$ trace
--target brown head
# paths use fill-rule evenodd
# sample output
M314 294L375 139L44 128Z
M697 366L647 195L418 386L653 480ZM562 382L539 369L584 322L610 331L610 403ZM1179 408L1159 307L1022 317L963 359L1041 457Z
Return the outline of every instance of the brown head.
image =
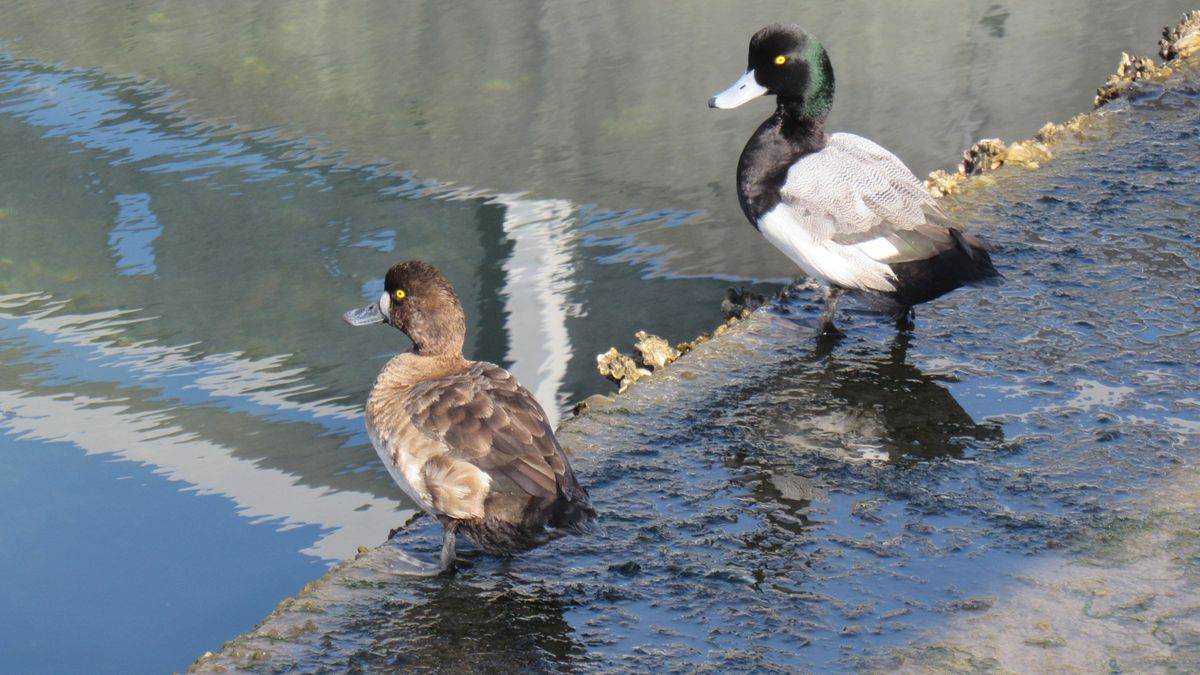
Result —
M400 263L391 267L385 278L385 290L379 300L364 308L345 313L343 317L347 323L356 326L386 323L398 328L412 340L415 352L424 355L454 355L461 356L465 338L465 315L461 304L449 281L439 270L425 262L413 260Z

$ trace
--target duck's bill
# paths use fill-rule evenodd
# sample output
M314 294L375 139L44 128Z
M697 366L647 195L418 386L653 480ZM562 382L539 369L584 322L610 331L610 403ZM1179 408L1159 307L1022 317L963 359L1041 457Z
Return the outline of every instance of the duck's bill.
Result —
M350 325L355 326L375 325L387 322L386 318L380 310L378 303L373 303L363 308L349 311L343 315L343 319Z
M766 94L768 90L755 80L755 73L753 69L749 69L730 87L709 99L709 108L729 109L738 107L748 101Z

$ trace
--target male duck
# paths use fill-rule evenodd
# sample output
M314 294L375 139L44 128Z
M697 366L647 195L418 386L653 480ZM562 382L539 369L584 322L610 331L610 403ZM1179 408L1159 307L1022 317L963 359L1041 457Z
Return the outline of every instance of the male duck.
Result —
M912 306L940 296L964 284L997 283L1000 278L982 241L957 229L907 167L896 156L869 140L849 133L826 134L823 125L833 102L834 76L825 48L798 26L775 24L762 29L751 38L747 70L730 88L709 99L710 107L729 110L763 94L777 96L777 111L759 126L740 156L737 175L739 202L751 224L825 289L825 310L820 323L824 332L838 332L832 321L839 297L847 292L904 320Z
M464 359L465 317L462 305L446 277L433 266L417 260L394 265L385 276L385 291L378 301L343 316L353 326L388 323L409 336L414 347L390 360L377 377L366 406L366 423L371 441L397 484L423 509L444 524L444 535L440 566L403 556L406 574L433 575L454 570L456 532L461 531L487 553L502 554L531 548L567 533L580 534L599 530L587 491L580 486L538 402L507 370L490 363Z

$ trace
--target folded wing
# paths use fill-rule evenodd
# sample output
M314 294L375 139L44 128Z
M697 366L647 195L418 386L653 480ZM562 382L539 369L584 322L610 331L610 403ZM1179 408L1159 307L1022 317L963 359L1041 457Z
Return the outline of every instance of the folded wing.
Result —
M484 472L491 479L490 490L531 497L548 502L557 498L560 490L569 498L574 497L573 490L580 490L542 409L533 396L507 371L493 364L480 362L458 375L424 382L413 387L408 397L407 410L416 429L447 448L446 459L467 462Z
M955 246L955 238L949 233L953 223L940 209L921 183L896 156L869 140L852 134L839 133L832 135L823 151L805 156L792 166L782 191L783 201L790 209L806 212L811 235L817 244L850 248L847 254L860 254L885 265L929 259Z

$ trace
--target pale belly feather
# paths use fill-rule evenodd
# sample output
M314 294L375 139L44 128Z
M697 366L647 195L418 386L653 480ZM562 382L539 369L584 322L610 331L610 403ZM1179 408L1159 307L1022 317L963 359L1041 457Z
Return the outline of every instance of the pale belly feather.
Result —
M405 451L403 439L398 439L394 442L385 439L374 429L369 426L368 433L374 447L387 470L402 491L423 510L432 515L439 515L432 506L432 500L423 478L422 471L426 458L413 456Z

